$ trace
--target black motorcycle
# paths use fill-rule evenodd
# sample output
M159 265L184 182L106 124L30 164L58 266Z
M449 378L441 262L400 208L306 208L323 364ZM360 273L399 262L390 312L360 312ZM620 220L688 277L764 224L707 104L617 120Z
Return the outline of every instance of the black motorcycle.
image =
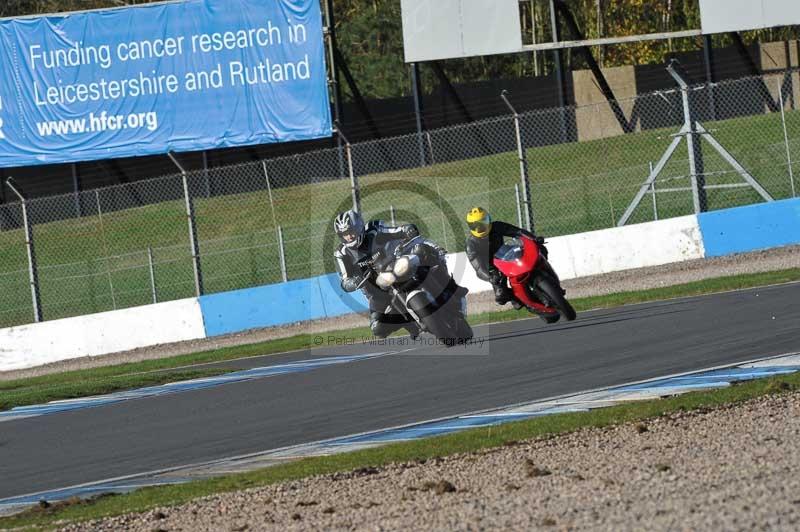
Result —
M450 346L465 342L473 337L473 332L466 319L466 299L467 289L458 285L449 273L447 267L439 257L429 252L430 248L424 245L422 237L418 236L404 241L392 241L363 263L369 270L361 285L372 279L378 288L391 294L391 307L409 321L415 321L423 331L429 332L445 345Z

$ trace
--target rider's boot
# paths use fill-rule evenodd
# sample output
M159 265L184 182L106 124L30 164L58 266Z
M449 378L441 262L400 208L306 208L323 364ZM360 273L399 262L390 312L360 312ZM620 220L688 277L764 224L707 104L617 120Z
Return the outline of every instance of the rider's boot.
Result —
M419 325L415 322L409 322L405 327L409 333L410 337L412 341L416 341L421 333L421 329Z
M513 307L515 310L519 310L526 307L522 304L522 303L516 300L512 300L511 303Z

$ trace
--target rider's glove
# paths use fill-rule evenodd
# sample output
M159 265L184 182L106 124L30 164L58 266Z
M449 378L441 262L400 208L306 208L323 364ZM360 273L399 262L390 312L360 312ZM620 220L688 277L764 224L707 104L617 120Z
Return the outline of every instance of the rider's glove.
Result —
M545 256L546 259L550 258L549 257L549 251L547 247L545 242L545 238L538 235L535 239L536 243L539 245L541 253Z
M351 277L342 281L341 286L342 284L342 289L346 292L353 292L356 290L362 279L359 275L358 277Z
M415 238L419 235L419 231L415 224L407 224L401 227L406 238L406 239L410 239Z
M431 260L433 256L432 250L429 246L422 244L417 244L412 248L412 253L418 256L423 264L428 264Z
M369 274L360 275L354 276L348 278L342 282L342 287L345 292L352 292L356 291L365 280L367 278L371 275Z

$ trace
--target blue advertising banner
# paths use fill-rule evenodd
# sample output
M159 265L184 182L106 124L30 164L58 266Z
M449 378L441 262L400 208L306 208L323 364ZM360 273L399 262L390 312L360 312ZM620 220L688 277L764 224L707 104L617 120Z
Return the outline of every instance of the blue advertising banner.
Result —
M182 1L56 16L0 20L0 167L70 162L312 139L332 135L322 23L319 0L186 0Z

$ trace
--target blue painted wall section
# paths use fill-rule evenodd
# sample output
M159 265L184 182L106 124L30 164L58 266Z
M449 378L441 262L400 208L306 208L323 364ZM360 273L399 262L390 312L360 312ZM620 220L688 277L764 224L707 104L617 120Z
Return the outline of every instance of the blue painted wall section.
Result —
M342 291L336 273L318 277L200 297L200 301L207 337L236 333L247 330L339 316L367 310L366 299L359 293L347 294ZM796 244L800 244L800 199L793 199L704 213L698 216L706 257L713 257Z
M789 245L800 244L800 199L791 199L699 214L698 218L707 257L721 256Z
M332 274L318 277L204 296L199 298L207 337L225 335L253 329L339 316L355 312L361 312L367 309L366 299L360 294L346 294L340 288L337 274Z

